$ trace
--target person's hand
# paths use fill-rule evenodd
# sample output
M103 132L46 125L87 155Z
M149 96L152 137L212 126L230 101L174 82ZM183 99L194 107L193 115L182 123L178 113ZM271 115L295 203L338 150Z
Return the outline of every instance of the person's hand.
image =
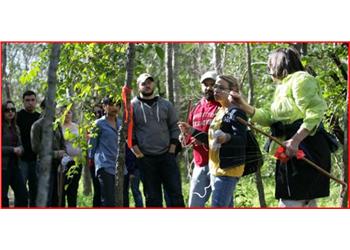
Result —
M131 149L131 150L134 154L136 157L137 158L139 159L144 157L144 155L138 146L139 145L134 145Z
M286 152L285 152L288 157L290 158L296 155L298 150L299 144L300 143L296 140L292 138L293 139L290 139L284 142L284 147L285 145Z
M135 175L134 174L130 174L129 176L129 180L132 181L135 179Z
M215 142L221 144L222 144L230 140L230 138L231 138L229 134L225 133L221 130L216 130L214 133Z
M176 146L177 145L171 144L170 145L168 152L171 154L175 154Z
M293 136L291 139L285 141L284 144L284 145L286 149L286 153L288 157L291 157L296 155L300 144L309 134L310 132L305 128L300 127L298 130Z
M246 112L247 114L252 115L254 114L255 110L256 109L248 104L240 93L235 91L230 91L230 93L228 97L228 100L233 104L237 106Z
M182 134L186 135L190 134L192 128L188 123L184 122L179 122L177 123L180 130Z
M246 104L245 100L243 98L239 92L234 91L230 91L228 98L230 102L237 105L238 106Z
M21 156L23 152L22 148L20 147L14 147L14 154L17 156Z

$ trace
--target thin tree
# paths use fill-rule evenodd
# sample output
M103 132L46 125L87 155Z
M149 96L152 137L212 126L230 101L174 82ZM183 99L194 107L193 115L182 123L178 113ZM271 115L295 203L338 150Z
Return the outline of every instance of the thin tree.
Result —
M223 73L222 64L221 66L222 59L220 58L222 58L220 46L219 44L214 44L213 46L213 50L212 63L215 70L217 74L221 74Z
M252 70L251 65L251 52L249 43L246 43L246 58L248 77L248 86L249 84L248 93L248 102L250 105L254 105L254 86ZM259 198L260 206L262 207L266 207L266 203L264 191L264 188L262 180L260 168L257 168L257 170L255 174L256 180L256 184Z
M166 47L165 57L166 63L165 69L166 75L166 93L167 97L170 102L174 103L174 89L173 70L173 44L171 43L166 43L165 47Z
M8 83L6 75L7 57L7 47L6 43L1 43L2 45L2 83L3 81L6 97L6 99L10 100L11 99L10 90L9 81Z
M40 159L40 172L38 184L38 192L37 196L36 205L41 207L46 206L48 198L49 182L50 175L52 164L52 155L53 129L53 125L55 110L55 99L57 80L57 76L56 74L59 60L61 44L53 44L51 50L49 67L48 74L48 87L46 101L46 105L43 125L41 145L40 147L41 149L39 153Z
M179 81L179 65L178 61L179 57L179 44L173 44L173 61L172 65L173 69L173 80L174 98L174 102L176 110L179 112L180 108L180 93L181 89Z
M346 106L346 111L344 117L344 138L343 157L343 161L342 176L345 183L348 183L348 125L347 127L348 121L348 106ZM348 207L348 196L349 194L347 189L343 197L340 198L341 207L346 208ZM346 103L348 103L348 98L349 94L348 92Z
M134 68L135 48L135 44L129 43L127 51L126 72L125 81L124 86L125 100L123 100L123 121L121 126L119 130L118 143L119 146L118 151L118 156L116 168L117 169L116 180L116 206L121 207L123 206L123 186L124 176L125 154L125 136L130 120L131 109L130 102L130 94L132 87L133 72Z

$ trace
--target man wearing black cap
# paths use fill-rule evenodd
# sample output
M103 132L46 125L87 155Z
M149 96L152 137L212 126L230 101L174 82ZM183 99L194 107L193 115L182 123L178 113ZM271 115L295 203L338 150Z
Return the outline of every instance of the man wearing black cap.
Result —
M178 143L179 129L177 125L178 120L176 112L172 104L168 101L158 96L154 96L154 79L149 73L143 73L138 77L137 82L139 90L139 96L132 99L134 128L133 131L133 145L132 149L136 156L144 187L147 207L162 207L162 184L169 198L169 206L180 207L184 206L181 184L181 179L179 170L175 156L175 150Z

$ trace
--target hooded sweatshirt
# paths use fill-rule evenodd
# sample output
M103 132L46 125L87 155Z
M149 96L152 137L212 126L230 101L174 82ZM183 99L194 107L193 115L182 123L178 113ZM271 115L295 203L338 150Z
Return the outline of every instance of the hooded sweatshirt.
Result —
M134 121L133 138L134 143L138 145L143 154L148 155L160 155L168 151L171 142L177 141L180 131L177 125L178 119L176 111L171 103L163 98L158 96L150 106L147 102L139 97L134 97L131 102L133 106L133 117Z

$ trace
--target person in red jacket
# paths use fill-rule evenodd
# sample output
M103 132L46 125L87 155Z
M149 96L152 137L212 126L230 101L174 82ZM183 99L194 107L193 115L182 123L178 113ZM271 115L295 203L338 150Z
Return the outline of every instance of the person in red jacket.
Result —
M211 193L210 182L210 176L208 162L208 148L194 137L185 138L185 143L188 144L193 143L193 154L195 166L192 174L189 195L189 207L204 207L209 198ZM216 71L208 71L202 75L200 80L203 96L199 102L194 106L189 115L188 123L194 128L207 134L210 125L216 113L217 109L220 105L214 98L213 86L214 86L217 76Z

